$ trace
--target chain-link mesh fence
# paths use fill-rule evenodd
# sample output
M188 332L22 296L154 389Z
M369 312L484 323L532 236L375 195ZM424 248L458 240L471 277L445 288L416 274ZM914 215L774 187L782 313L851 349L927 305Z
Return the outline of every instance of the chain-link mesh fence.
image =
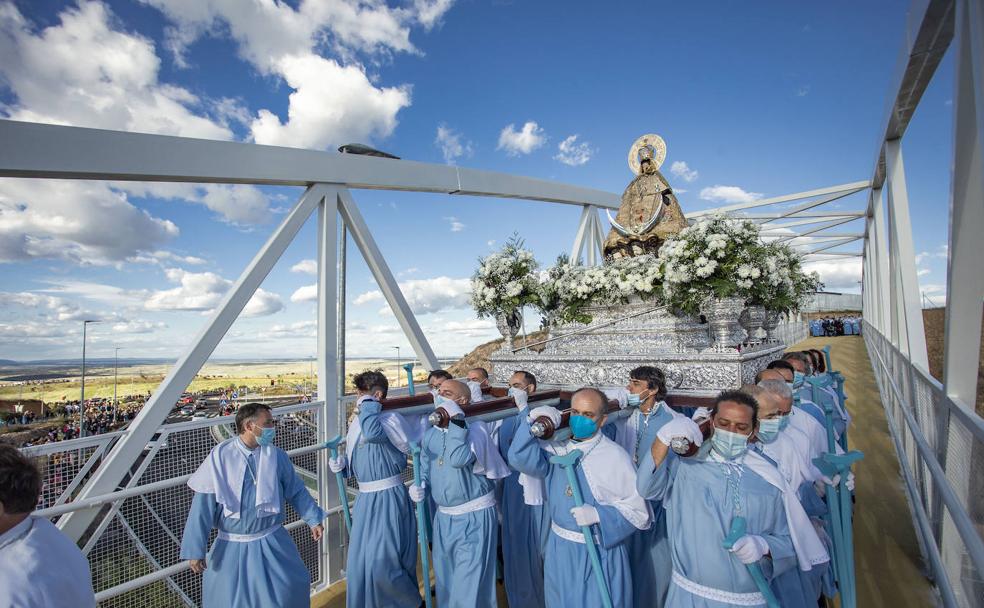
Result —
M907 485L915 491L908 496L922 509L914 509L917 520L924 513L930 535L924 534L921 526L916 526L924 553L933 562L933 553L938 554L946 581L936 581L950 587L959 605L974 608L984 607L984 572L980 559L984 553L984 423L973 410L954 402L943 393L942 385L925 371L916 366L870 324L865 323L864 337L890 427L895 439Z

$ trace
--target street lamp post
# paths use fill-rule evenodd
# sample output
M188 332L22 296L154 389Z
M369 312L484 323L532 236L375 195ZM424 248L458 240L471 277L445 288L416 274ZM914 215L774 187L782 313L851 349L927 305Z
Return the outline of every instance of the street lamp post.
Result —
M400 373L401 367L400 348L398 345L393 347L397 352L397 365L396 369L397 373L396 382L397 389L400 385Z
M86 334L87 324L99 322L95 320L83 320L83 338L82 353L81 376L81 385L79 413L79 429L80 437L85 437L85 432L84 418L85 416L85 381L86 359Z
M113 409L113 421L114 425L117 423L118 413L117 384L118 384L118 354L120 347L115 347L114 362L114 386Z

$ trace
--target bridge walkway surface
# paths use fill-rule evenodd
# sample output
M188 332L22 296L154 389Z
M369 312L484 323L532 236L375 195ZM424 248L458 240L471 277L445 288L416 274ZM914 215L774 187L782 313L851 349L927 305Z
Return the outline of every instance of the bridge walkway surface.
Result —
M810 338L788 349L821 348L829 343L833 366L845 376L848 407L853 419L848 434L851 448L864 452L865 458L856 468L855 543L858 607L923 608L940 604L932 584L926 576L896 454L865 345L861 336L843 336L831 338ZM340 608L345 606L345 586L343 581L312 597L312 608ZM500 607L508 606L500 588Z

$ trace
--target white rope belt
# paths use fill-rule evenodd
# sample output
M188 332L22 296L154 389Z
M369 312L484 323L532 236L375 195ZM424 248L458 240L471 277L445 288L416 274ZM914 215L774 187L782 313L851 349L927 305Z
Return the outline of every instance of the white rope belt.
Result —
M585 538L583 532L579 531L573 531L565 528L552 521L551 522L551 529L553 533L562 538L569 541L581 544L586 544ZM595 542L598 543L598 538L594 537Z
M371 493L383 491L403 484L402 476L398 474L391 477L379 480L363 482L358 482L358 485L360 493Z
M672 576L672 580L674 584L687 591L702 598L739 606L758 606L767 604L761 592L743 593L731 592L702 585L686 578L674 569Z
M282 524L277 524L257 533L247 534L241 534L231 533L223 531L219 531L217 537L222 540L242 543L249 542L261 539L274 533L280 528L282 528Z
M456 506L447 507L443 506L439 506L439 511L444 514L454 516L461 515L485 509L495 505L494 491L480 497Z

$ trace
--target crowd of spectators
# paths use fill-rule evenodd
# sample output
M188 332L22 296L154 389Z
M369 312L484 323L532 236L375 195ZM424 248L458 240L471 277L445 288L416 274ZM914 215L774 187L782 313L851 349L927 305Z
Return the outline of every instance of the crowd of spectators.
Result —
M815 319L810 322L810 331L812 336L817 337L826 337L850 335L861 335L861 321L860 317L828 317L821 319Z
M134 419L145 402L143 397L125 400L114 406L111 400L105 399L86 400L84 414L80 423L79 415L83 406L77 401L58 405L46 410L43 417L29 411L0 415L0 426L28 425L53 419L61 419L62 423L49 429L43 434L33 436L20 444L25 447L73 439L84 435L86 436L107 433L121 429Z

